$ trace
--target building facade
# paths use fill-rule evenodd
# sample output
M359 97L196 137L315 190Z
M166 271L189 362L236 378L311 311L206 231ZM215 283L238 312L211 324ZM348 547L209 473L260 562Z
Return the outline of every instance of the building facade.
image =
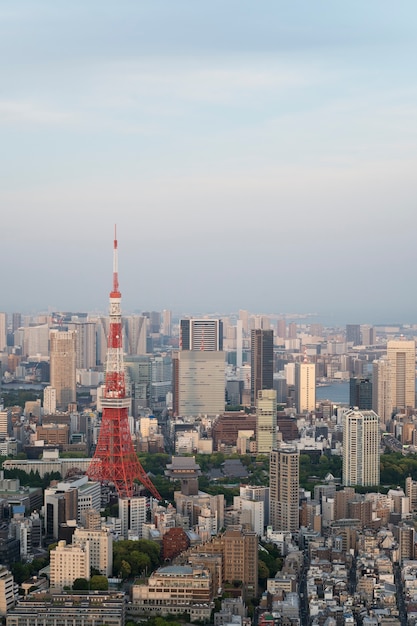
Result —
M76 333L73 331L62 331L52 330L50 333L50 371L51 385L56 391L56 404L58 409L63 410L67 410L70 403L76 402Z
M315 364L308 362L300 362L295 364L295 385L296 405L296 409L298 413L310 412L315 410L316 402L316 379Z
M399 340L397 341L387 341L387 358L390 364L391 398L392 410L398 411L404 411L408 408L415 408L415 378L416 380L415 367L416 353L414 340Z
M380 432L378 415L373 411L348 410L343 416L343 485L348 486L368 486L379 485L380 479Z
M59 541L55 549L51 550L50 555L50 589L56 591L62 591L64 587L71 587L77 578L81 578L90 579L90 546L88 542L79 543L67 545L65 541Z
M270 454L272 450L276 448L277 416L277 395L275 389L265 389L258 391L256 406L256 414L257 418L256 427L257 452L263 454Z
M273 374L274 370L273 363L273 330L263 329L251 329L251 402L254 406L260 390L273 389Z
M294 447L284 447L271 451L270 460L270 522L274 530L296 532L299 527L299 453Z

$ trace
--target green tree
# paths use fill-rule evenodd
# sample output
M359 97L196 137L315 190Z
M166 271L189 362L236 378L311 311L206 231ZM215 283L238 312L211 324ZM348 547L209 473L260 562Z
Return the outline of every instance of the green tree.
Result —
M131 574L131 568L130 564L126 560L122 560L120 566L119 571L121 578L125 579L129 577Z
M85 578L78 578L74 580L72 588L77 591L86 590L90 589L89 588L89 581Z
M91 577L90 583L90 587L92 590L107 591L108 589L108 580L106 576L102 575L95 575Z
M263 583L266 579L270 577L270 571L268 567L264 561L259 559L258 564L258 577Z

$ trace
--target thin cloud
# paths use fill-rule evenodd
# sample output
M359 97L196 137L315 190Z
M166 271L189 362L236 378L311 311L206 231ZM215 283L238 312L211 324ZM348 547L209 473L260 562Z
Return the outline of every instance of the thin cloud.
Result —
M0 100L0 124L7 125L15 123L25 123L39 125L58 125L75 123L75 115L71 112L54 110L34 103L29 101L21 100Z

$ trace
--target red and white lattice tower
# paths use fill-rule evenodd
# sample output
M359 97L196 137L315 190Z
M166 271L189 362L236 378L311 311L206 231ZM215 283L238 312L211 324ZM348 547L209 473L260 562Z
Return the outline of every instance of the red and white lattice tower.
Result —
M92 480L114 484L120 497L131 497L134 493L134 480L138 479L158 501L161 497L144 470L138 459L133 446L128 420L128 412L130 405L130 398L126 394L126 388L122 341L121 294L119 290L118 275L117 240L115 231L113 258L113 288L110 294L110 313L105 380L104 396L102 400L103 411L100 431L96 450L87 472L88 476Z

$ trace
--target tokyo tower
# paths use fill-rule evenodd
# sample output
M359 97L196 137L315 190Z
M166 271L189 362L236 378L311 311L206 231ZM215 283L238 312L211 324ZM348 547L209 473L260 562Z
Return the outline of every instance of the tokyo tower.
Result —
M134 480L138 479L156 499L160 501L161 497L144 470L138 459L133 446L128 420L128 410L130 406L130 399L126 394L126 388L122 341L121 298L118 281L118 263L116 229L115 230L113 257L113 288L110 294L110 314L106 366L104 396L102 402L103 412L98 441L94 456L87 471L89 478L96 481L113 483L117 490L119 497L132 497L134 492Z

